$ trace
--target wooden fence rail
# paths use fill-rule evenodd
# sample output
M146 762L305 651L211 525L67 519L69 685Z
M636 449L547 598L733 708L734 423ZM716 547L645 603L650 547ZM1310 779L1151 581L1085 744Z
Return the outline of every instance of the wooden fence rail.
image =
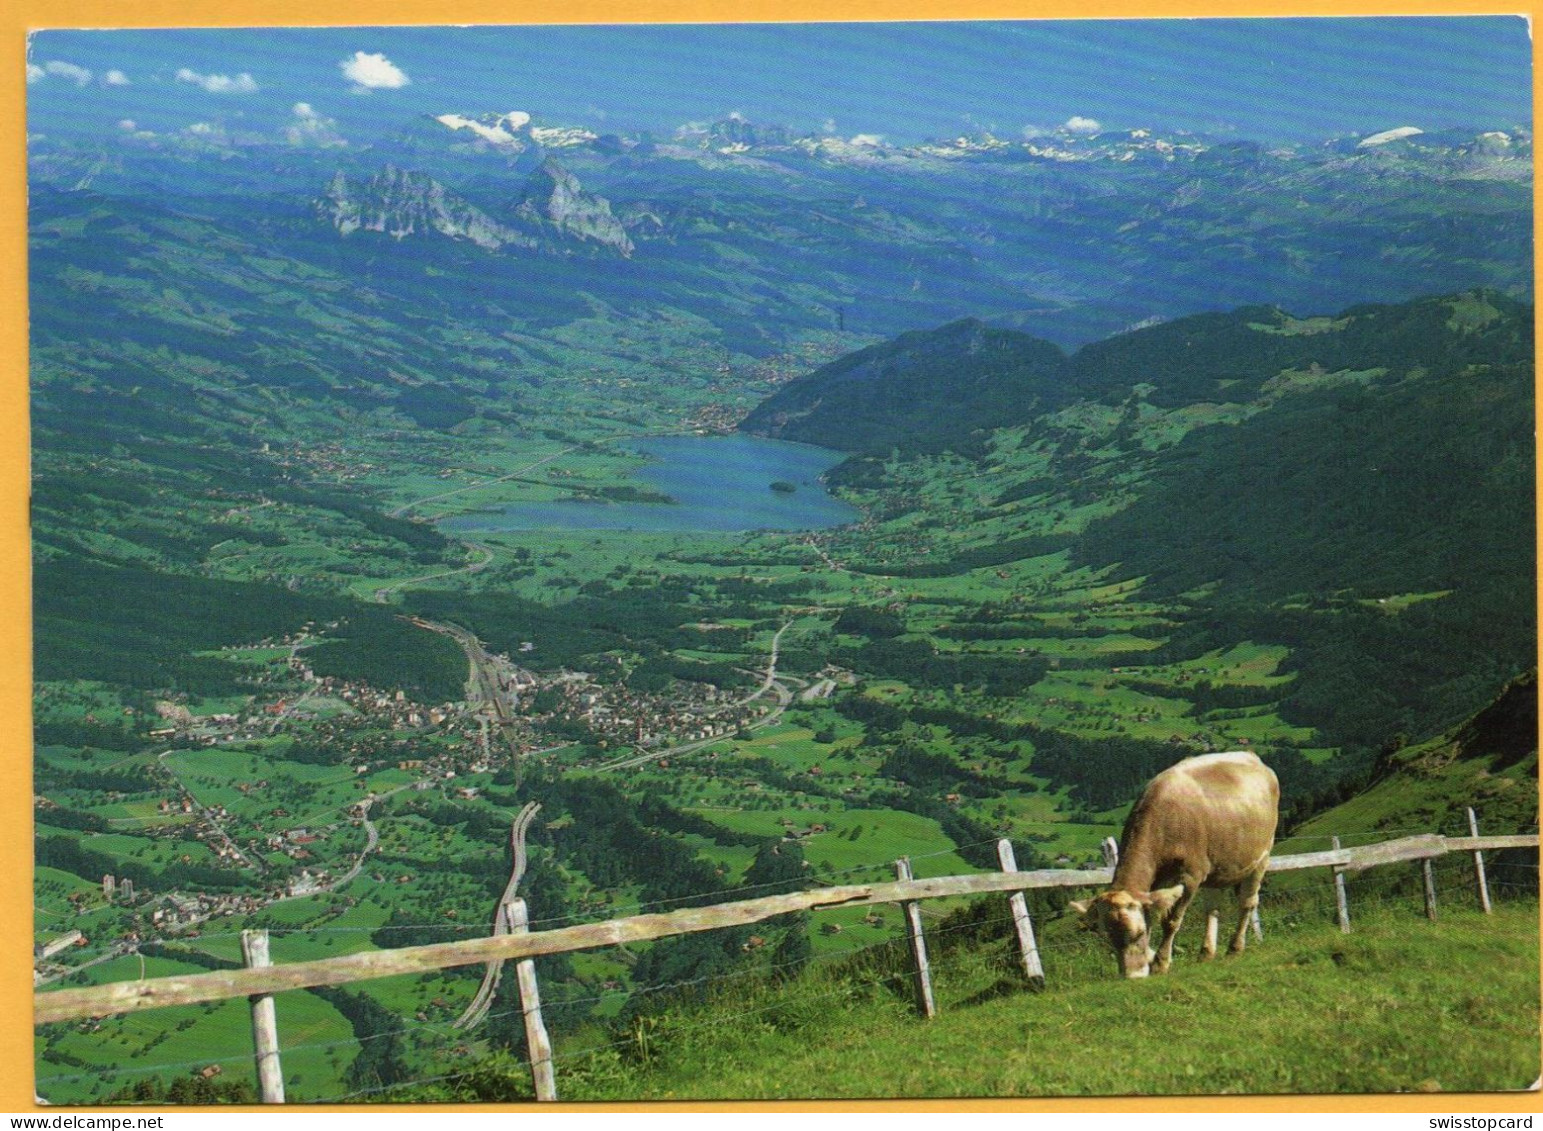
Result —
M323 960L235 969L46 992L34 996L34 1022L41 1024L246 997L507 960L518 960L752 924L782 915L834 907L908 903L929 899L1019 892L1035 889L1098 886L1110 882L1112 869L1010 871L834 887L533 932L355 954ZM1352 871L1402 861L1422 860L1450 853L1539 845L1538 834L1449 838L1430 833L1364 846L1271 858L1271 873L1324 867Z

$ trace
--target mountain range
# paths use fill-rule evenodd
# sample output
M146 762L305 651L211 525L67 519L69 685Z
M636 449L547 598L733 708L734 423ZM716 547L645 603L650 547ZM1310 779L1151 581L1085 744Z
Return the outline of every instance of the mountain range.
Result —
M1531 134L1517 128L1419 132L1403 127L1308 148L1137 130L1101 134L1062 130L1013 141L977 133L909 146L870 136L815 136L730 118L662 136L601 134L506 113L426 116L369 145L301 146L224 134L126 136L110 143L43 137L28 148L32 185L91 193L129 211L149 202L206 217L223 212L280 229L282 251L305 260L332 259L325 237L345 232L378 265L377 241L393 243L396 256L430 256L434 241L464 242L500 259L538 255L595 259L576 286L621 309L654 315L666 307L700 316L748 356L765 356L812 332L844 331L874 340L968 316L1073 346L1151 321L1263 302L1308 312L1486 285L1526 297L1531 289Z
M506 246L545 251L591 248L630 257L634 246L606 200L583 191L577 179L554 159L548 158L524 181L520 194L494 217L452 193L430 177L388 165L363 184L352 183L342 170L335 174L323 198L316 202L317 214L345 237L356 231L384 233L398 240L431 233L454 239L464 239L485 250L494 251Z
M1066 355L1051 342L967 319L930 331L912 332L832 361L786 384L747 415L740 425L744 431L859 453L924 452L972 447L975 433L1025 424L1081 399L1175 411L1200 405L1269 407L1297 387L1330 373L1455 373L1474 363L1520 365L1529 357L1529 312L1501 294L1485 293L1466 303L1427 299L1399 306L1358 306L1336 315L1302 319L1274 306L1190 316L1114 336Z

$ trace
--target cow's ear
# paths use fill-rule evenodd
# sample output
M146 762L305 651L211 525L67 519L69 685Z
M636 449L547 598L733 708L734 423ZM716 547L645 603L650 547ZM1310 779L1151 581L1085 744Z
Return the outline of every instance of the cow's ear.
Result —
M1078 916L1084 926L1087 924L1087 920L1088 912L1091 906L1091 900L1079 901L1068 901L1067 907Z
M1152 892L1144 901L1159 917L1168 915L1181 899L1184 893L1182 884Z

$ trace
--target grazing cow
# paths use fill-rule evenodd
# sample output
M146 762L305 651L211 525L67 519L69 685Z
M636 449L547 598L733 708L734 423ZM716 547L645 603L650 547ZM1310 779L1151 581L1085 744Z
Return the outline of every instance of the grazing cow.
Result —
M1245 935L1267 865L1278 818L1279 788L1275 774L1252 752L1208 754L1185 759L1154 777L1126 821L1111 889L1090 900L1070 903L1086 928L1103 934L1115 950L1123 977L1136 978L1169 970L1175 938L1190 902L1201 888L1234 890L1240 917L1229 948L1234 954L1244 950ZM1155 952L1149 944L1148 923L1161 921L1163 936ZM1215 936L1207 930L1204 959L1215 956Z

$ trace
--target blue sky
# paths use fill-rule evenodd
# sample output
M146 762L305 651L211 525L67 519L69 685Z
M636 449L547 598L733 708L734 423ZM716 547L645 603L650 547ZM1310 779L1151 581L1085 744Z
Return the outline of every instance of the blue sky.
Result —
M883 24L849 24L39 32L29 45L28 128L35 133L172 133L199 127L288 140L365 143L419 114L525 111L547 125L581 125L599 131L661 131L738 112L754 121L908 142L984 128L1008 138L1078 120L1111 129L1145 128L1229 133L1262 140L1314 140L1406 126L1504 128L1531 123L1530 43L1525 22L1515 17L1382 18Z

